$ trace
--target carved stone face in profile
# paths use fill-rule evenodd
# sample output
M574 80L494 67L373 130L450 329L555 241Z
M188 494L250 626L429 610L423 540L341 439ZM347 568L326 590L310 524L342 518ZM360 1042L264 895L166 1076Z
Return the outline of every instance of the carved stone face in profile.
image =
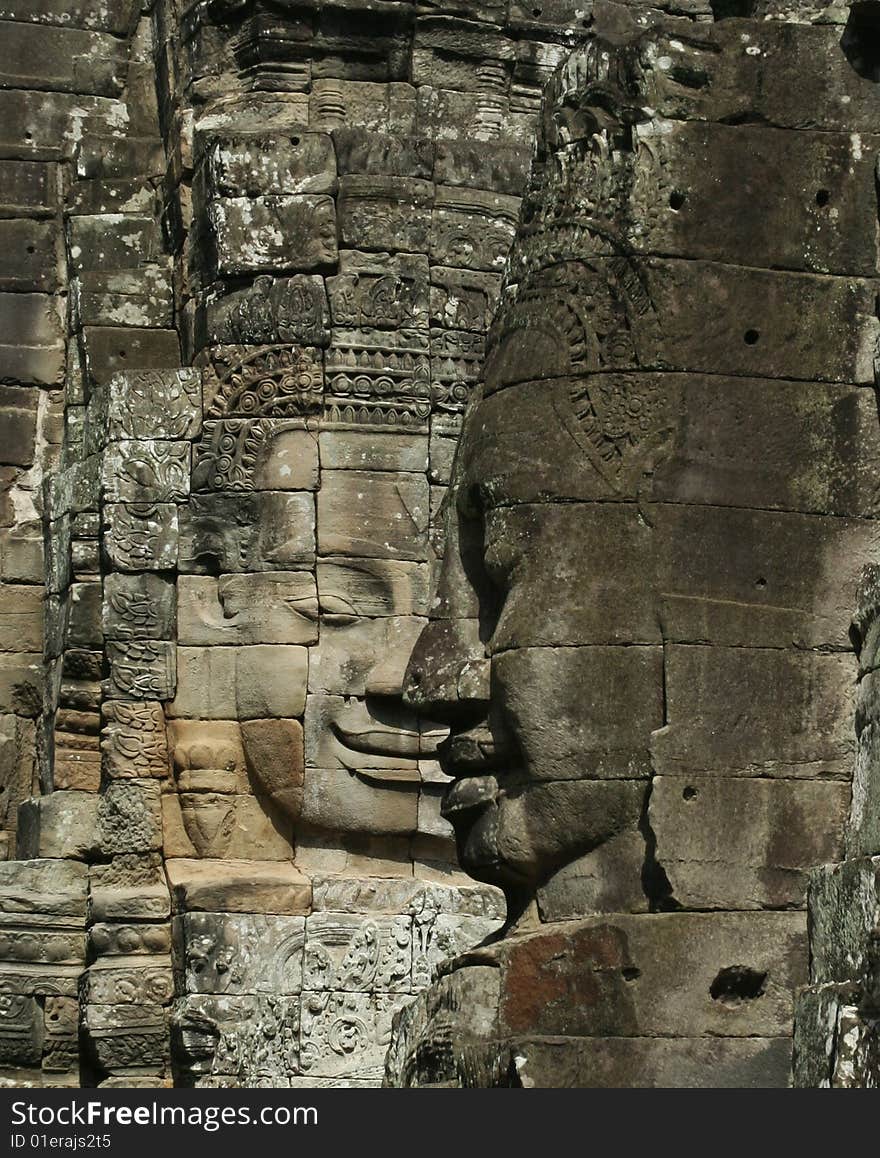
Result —
M873 380L856 346L867 308L839 298L823 313L809 299L814 283L788 269L776 248L784 225L767 234L764 271L752 271L753 234L717 230L716 179L669 121L683 96L661 67L642 77L634 65L680 51L676 38L638 29L622 48L595 42L572 57L550 87L542 141L488 344L482 387L467 411L446 504L446 545L440 589L407 671L405 699L414 708L450 725L440 763L453 780L442 809L455 831L461 864L473 877L502 886L514 922L534 897L545 922L607 912L798 906L804 893L800 871L828 856L814 844L818 831L838 841L847 797L829 779L850 774L853 673L846 632L861 562L872 555L876 419L869 391L839 384ZM715 126L712 146L732 174L755 164L751 134ZM805 197L787 170L778 180L796 199ZM831 340L817 344L811 320L819 315ZM812 823L812 792L831 823ZM742 206L742 182L731 181L731 205ZM769 186L768 219L781 201Z
M602 877L602 857L624 858L631 879L620 886L638 893L645 846L639 832L650 773L649 736L663 724L662 650L655 603L651 532L638 505L640 474L664 436L665 400L651 382L572 375L570 364L552 365L568 354L557 332L531 336L532 356L524 353L523 327L505 336L503 316L495 332L496 357L487 363L486 386L467 414L446 509L447 542L438 594L408 671L406 697L411 705L451 724L451 736L441 750L442 769L455 778L442 808L455 830L461 864L473 877L504 887L511 916L562 867L579 860L585 877ZM589 270L577 267L581 309L588 301ZM627 342L626 329L616 335L618 350ZM505 363L504 350L517 347L512 363Z

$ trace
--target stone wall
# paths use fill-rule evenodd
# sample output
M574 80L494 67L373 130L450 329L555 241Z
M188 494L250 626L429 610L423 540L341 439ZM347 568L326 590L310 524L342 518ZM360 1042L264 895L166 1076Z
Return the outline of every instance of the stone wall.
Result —
M804 883L811 865L840 857L854 753L848 620L860 568L873 549L878 431L872 395L876 275L873 59L847 9L794 5L785 22L724 20L718 48L707 31L725 5L672 0L669 43L647 63L657 85L635 145L597 158L579 87L592 65L570 49L613 10L567 0L414 3L401 0L224 0L91 5L13 0L0 13L0 698L0 826L9 860L0 863L0 1082L16 1085L378 1085L394 1014L407 1005L388 1071L401 1084L698 1084L709 1072L735 1085L786 1081L793 991L806 977ZM501 892L458 871L436 750L447 729L402 701L403 670L424 624L449 610L433 596L445 540L444 504L464 408L482 377L485 340L518 221L522 224L485 376L521 396L527 379L592 370L661 373L683 430L651 486L618 502L668 543L660 603L649 611L622 592L596 609L563 598L564 576L622 564L618 542L557 526L572 553L561 573L544 568L537 598L510 610L510 640L558 627L548 592L592 630L626 610L630 637L664 675L649 696L601 678L608 725L641 736L633 800L651 786L640 824L597 860L580 859L537 892L538 918L563 925L562 940L503 941L487 991L460 972L425 991L443 962L497 930L505 914ZM563 236L571 209L603 225L649 273L650 309L601 245L587 254L606 274L564 317L581 319L616 285L615 307L589 322L581 359L563 318L556 348L540 344L537 306L516 288L544 262L547 236L581 247L590 231ZM574 390L559 402L572 413L555 465L573 451L607 484L606 510L639 475L642 434L621 467L605 419L625 441L633 432L612 389L599 420ZM579 967L609 936L617 948L599 1009ZM584 682L556 672L553 711L576 736ZM553 968L583 1004L581 1021L538 993ZM474 1012L452 1060L432 1049L462 1006ZM532 192L522 211L545 83L555 75ZM517 995L498 1024L494 985L503 974ZM489 1059L470 1047L472 1033L493 1039ZM651 402L650 384L632 379L632 399ZM502 354L517 330L530 340Z
M875 716L878 421L874 378L878 341L876 119L880 104L872 55L876 32L863 7L699 24L602 5L584 46L575 50L548 86L537 157L488 342L483 378L465 419L453 482L457 503L438 596L411 663L406 696L412 707L445 713L459 765L448 802L464 863L475 877L502 885L516 922L499 941L461 958L399 1017L387 1068L390 1086L786 1086L790 1081L794 998L809 976L805 891L811 867L843 856L853 777L853 847L876 858ZM816 881L814 978L845 983L877 946L853 954L854 931L865 935L877 922L876 861L861 860ZM820 992L820 1029L838 1024L845 1071L854 1009L844 986ZM855 906L843 923L828 918L832 894Z
M408 3L162 3L103 16L18 6L10 29L42 50L9 49L52 75L33 81L5 121L28 133L18 150L58 195L32 228L49 238L59 264L31 289L56 290L54 329L31 379L12 364L13 398L47 397L55 448L43 503L37 473L24 479L33 493L32 532L46 527L46 644L28 643L31 698L13 702L12 768L40 753L40 791L21 806L16 859L2 866L3 987L16 996L3 1038L7 1081L49 1084L378 1084L393 1013L427 982L441 959L480 940L503 919L501 895L457 873L449 828L438 814L444 779L433 755L442 731L409 717L399 700L403 666L427 614L442 502L463 408L475 379L530 163L542 87L585 19L577 5L416 6ZM39 625L41 561L29 573L34 624ZM33 791L29 772L7 810Z

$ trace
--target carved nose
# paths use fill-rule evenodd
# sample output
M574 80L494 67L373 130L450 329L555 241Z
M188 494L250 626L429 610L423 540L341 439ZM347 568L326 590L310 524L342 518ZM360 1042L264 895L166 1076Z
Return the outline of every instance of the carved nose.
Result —
M489 699L489 661L479 637L479 626L477 620L434 620L424 628L413 651L403 682L403 698L405 703L417 712L441 720L460 717L464 711L472 715L476 707L485 710Z
M400 658L389 656L379 661L371 670L365 682L365 690L368 695L375 696L399 698L402 694L404 679L404 669Z

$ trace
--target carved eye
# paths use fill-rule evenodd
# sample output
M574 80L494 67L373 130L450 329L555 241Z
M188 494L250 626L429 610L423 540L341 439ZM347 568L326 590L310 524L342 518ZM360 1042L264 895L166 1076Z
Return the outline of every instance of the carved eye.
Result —
M332 626L349 626L358 620L357 609L344 597L334 594L328 594L321 597L321 615L325 623Z

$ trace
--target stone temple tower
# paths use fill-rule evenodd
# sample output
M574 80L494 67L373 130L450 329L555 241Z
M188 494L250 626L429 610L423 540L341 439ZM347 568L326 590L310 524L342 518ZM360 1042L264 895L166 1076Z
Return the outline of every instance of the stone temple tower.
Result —
M516 0L10 0L0 13L0 823L0 1082L50 1086L376 1086L397 1085L777 1085L789 1082L794 992L807 983L798 1057L816 1059L815 1024L871 1023L862 947L825 971L818 941L809 975L805 889L813 866L872 854L872 582L880 452L875 394L878 70L876 6L673 0L662 5ZM832 885L848 868L819 872L813 894L844 921L855 890ZM877 920L869 904L851 936L864 947ZM798 1081L833 1080L801 1061ZM870 859L857 868L873 897Z

